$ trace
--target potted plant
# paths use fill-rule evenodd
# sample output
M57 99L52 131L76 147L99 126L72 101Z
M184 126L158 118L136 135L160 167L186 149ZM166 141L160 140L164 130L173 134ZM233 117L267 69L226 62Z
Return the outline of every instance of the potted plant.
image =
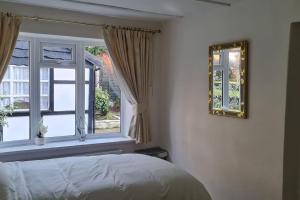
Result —
M10 106L6 107L1 107L0 110L0 141L3 141L3 128L4 126L8 126L7 118L9 114L10 115L11 115L13 111L13 108Z
M44 137L45 135L48 131L48 127L43 124L43 119L41 119L39 123L39 131L35 139L35 144L38 145L44 145L45 143L45 139Z

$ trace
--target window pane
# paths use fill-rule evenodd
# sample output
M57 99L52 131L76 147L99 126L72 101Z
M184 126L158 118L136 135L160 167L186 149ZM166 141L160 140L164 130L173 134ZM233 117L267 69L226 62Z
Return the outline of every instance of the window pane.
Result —
M221 109L223 106L223 87L222 83L223 77L223 72L219 70L215 70L213 73L213 108L216 109Z
M10 93L10 82L1 81L3 82L0 84L0 94L3 96L11 94Z
M41 108L39 109L44 110L49 110L49 97L47 96L41 96L40 102L40 106Z
M30 136L29 129L29 110L30 106L29 89L29 85L30 77L29 79L30 53L30 48L29 41L23 40L17 40L15 48L8 67L4 77L4 81L0 85L0 108L3 111L8 112L8 107L13 107L13 112L22 112L26 116L17 117L13 117L9 116L6 121L7 125L3 127L3 136L0 135L0 140L5 142L7 141L28 140Z
M19 80L29 80L29 71L27 66L15 66L13 70L14 74L13 72L14 76L14 80L18 81Z
M44 125L48 126L48 131L46 135L46 137L50 137L65 136L75 135L75 114L71 114L67 115L63 114L64 115L55 115L43 116L43 121Z
M89 72L90 74L90 70L87 68L85 68L85 81L89 81L90 76ZM91 69L91 71L92 71L92 70Z
M40 80L50 81L49 80L49 68L41 68L40 71Z
M43 110L49 110L49 106L50 90L50 69L48 68L41 68L40 71L40 109Z
M2 107L6 107L10 105L10 97L1 97L0 100L0 105L1 109Z
M54 71L54 80L72 81L75 81L75 69L61 69L55 68L53 69Z
M22 117L9 117L7 121L8 121L8 126L3 127L3 140L4 142L11 141L24 140L28 140L30 139L29 128L29 116L26 116Z
M13 86L14 90L13 94L16 95L24 95L29 96L29 82L14 82Z
M120 124L121 92L116 81L113 76L112 65L109 55L106 48L100 47L86 47L85 59L90 62L86 62L86 67L85 76L89 75L88 79L90 84L86 84L85 89L85 93L86 101L85 105L88 110L88 114L86 114L86 119L88 132L92 134L96 134L115 133L121 132L120 128Z
M54 111L75 111L75 84L54 84Z
M13 100L14 103L13 104L14 110L18 111L19 110L29 110L30 103L29 102L29 97L14 97Z
M240 49L236 50L238 51L229 52L229 109L233 111L239 111L240 109Z
M47 95L48 97L49 93L49 82L41 82L41 88L40 86L41 92L41 96L43 96Z
M48 44L42 43L42 60L45 61L53 61L58 62L71 61L73 60L73 55L74 47L71 45L61 45L60 47L60 44ZM70 47L67 47L68 46Z
M89 91L90 87L89 89L89 84L85 84L85 91L88 91L86 92L85 93L85 110L88 110L89 108L89 103L90 105L89 100ZM91 103L93 103L92 101Z

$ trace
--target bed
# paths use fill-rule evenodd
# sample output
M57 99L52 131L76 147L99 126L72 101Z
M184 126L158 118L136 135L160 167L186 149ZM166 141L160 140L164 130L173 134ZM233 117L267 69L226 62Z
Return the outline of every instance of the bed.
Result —
M132 200L212 200L203 185L189 174L179 169L169 162L156 158L138 154L122 154L120 155L109 155L93 156L71 157L32 161L16 162L0 163L0 200L61 200L65 199L72 200Z

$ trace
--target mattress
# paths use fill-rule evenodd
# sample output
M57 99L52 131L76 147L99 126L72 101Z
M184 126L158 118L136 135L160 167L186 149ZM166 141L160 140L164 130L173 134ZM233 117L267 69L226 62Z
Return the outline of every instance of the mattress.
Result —
M110 155L92 156L72 157L44 160L17 162L0 163L0 200L61 200L65 199L76 200L177 200L211 200L210 196L203 185L193 177L184 171L179 169L169 162L156 158L138 154L123 154L119 155Z

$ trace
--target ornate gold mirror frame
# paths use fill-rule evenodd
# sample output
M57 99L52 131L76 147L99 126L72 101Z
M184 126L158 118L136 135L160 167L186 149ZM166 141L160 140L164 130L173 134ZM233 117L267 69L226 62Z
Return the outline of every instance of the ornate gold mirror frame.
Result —
M247 118L247 109L248 103L247 99L248 97L247 93L248 84L247 80L248 56L248 41L238 41L240 42L235 42L223 44L213 45L209 47L209 113L214 115L235 117L240 118Z

